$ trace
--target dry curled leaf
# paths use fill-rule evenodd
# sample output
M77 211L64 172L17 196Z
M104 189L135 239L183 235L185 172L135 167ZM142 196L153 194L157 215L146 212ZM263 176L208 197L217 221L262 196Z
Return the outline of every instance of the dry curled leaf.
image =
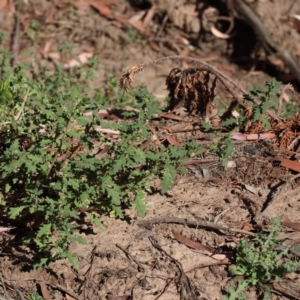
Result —
M226 256L222 254L213 254L213 250L214 251L211 247L203 245L200 243L194 241L178 233L179 232L172 231L172 233L175 239L189 247L199 250L203 252L207 255L217 260L222 260L226 258Z
M39 284L43 298L45 298L47 300L52 300L53 298L51 296L46 284L41 282Z
M179 142L173 137L171 136L167 136L166 138L169 143L174 146L182 146L186 143Z
M287 168L294 171L300 172L300 163L295 161L290 160L282 157L278 157L274 158L274 161L280 161L281 163L280 165L283 167Z

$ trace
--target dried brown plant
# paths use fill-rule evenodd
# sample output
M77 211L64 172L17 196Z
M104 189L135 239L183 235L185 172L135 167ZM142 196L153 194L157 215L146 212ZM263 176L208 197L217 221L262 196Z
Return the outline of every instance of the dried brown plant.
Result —
M287 150L298 152L300 147L300 115L296 115L292 120L282 121L278 122L274 121L272 125L272 130L276 133L277 139L277 145L282 149L289 149Z
M252 116L253 112L253 107L250 105L246 105L244 112L244 117L246 118L250 118L248 117Z
M266 131L266 127L261 121L257 121L253 122L254 121L248 120L244 128L244 132L249 133L259 133L264 132ZM267 115L265 114L263 114L262 117L266 119L269 119Z
M237 84L236 82L209 64L205 62L195 58L187 56L167 56L148 62L149 63L135 65L128 69L123 75L120 80L120 86L125 92L129 91L134 81L133 78L136 73L141 71L147 66L167 60L184 60L189 61L201 66L198 70L202 69L202 72L206 71L210 74L214 74L215 78L214 80L218 79L218 80L233 97L233 103L242 106L240 107L245 107L243 102L235 92L234 89L235 89L244 94L248 94L248 92ZM267 113L273 120L278 120L278 117L268 110ZM251 97L256 104L260 104L260 101L252 97ZM231 105L229 109L233 109L233 105ZM199 80L197 78L196 83L199 83ZM189 89L188 87L185 89ZM194 92L196 88L195 86Z
M191 113L199 114L202 116L210 117L213 112L215 107L213 102L215 97L215 91L217 79L215 75L210 83L210 74L211 74L208 70L200 68L191 68L185 69L175 68L171 70L169 75L166 79L166 85L169 92L170 102L169 109L173 109L184 106Z

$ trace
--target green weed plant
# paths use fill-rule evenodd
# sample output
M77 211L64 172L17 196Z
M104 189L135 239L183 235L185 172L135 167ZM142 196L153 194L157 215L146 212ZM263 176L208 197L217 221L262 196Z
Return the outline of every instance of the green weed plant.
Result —
M281 245L283 241L277 238L277 236L281 229L281 226L279 218L273 218L273 227L264 229L261 233L257 233L255 237L251 240L247 239L243 239L236 247L236 264L229 267L229 271L231 275L242 275L246 278L239 282L236 291L233 287L229 287L229 295L224 297L223 300L247 299L241 293L249 286L259 286L265 293L263 300L266 300L270 298L270 290L266 284L267 283L273 280L278 280L285 275L300 269L300 260L293 260L290 251L290 247Z
M271 127L269 120L265 116L265 114L269 108L278 108L278 95L281 85L274 78L270 81L266 81L265 84L266 88L255 88L250 90L248 94L244 94L243 99L243 103L251 108L252 114L246 117L245 109L240 108L236 108L239 114L237 118L228 118L221 123L222 126L226 127L231 130L225 136L221 136L219 131L214 131L211 125L203 121L201 123L203 130L214 134L214 142L210 145L209 150L217 154L225 169L226 167L227 169L228 161L233 152L233 145L231 137L232 132L243 131L249 122L253 124L256 122L261 122L268 131ZM260 103L256 104L255 98Z
M39 292L33 292L33 293L28 295L27 298L28 296L28 300L44 300L46 299L42 297L37 293Z
M261 122L267 129L271 128L270 124L268 120L264 115L269 108L278 108L278 94L282 85L274 79L265 82L266 88L254 88L250 90L248 94L244 94L243 102L247 105L252 107L253 113L248 117L245 116L245 111L241 109L237 109L239 116L238 118L229 118L223 121L221 124L223 126L235 125L239 129L243 129L249 121L253 123L257 122ZM255 98L260 101L258 105L255 101Z
M27 225L25 234L20 234L23 243L33 245L39 259L36 265L42 265L59 258L67 258L74 266L78 266L76 260L68 250L68 245L73 242L86 243L81 237L76 236L76 222L86 213L92 223L104 228L98 216L104 214L110 214L120 218L124 217L124 208L133 206L141 217L146 214L145 191L151 192L150 181L155 178L162 178L161 192L165 193L171 186L178 171L183 171L179 164L200 149L196 144L188 143L182 147L165 147L160 145L157 151L150 148L142 151L137 145L150 138L147 123L153 114L159 112L159 108L153 98L143 87L130 96L140 112L127 112L121 124L112 124L99 119L98 110L107 105L107 99L104 92L96 89L93 96L87 96L86 86L93 74L92 69L77 68L66 73L60 65L55 74L32 78L27 74L32 71L29 64L25 68L18 66L12 70L9 65L10 54L4 50L0 54L0 212L2 216L20 226ZM96 129L100 126L104 128L112 128L120 132L118 140L114 142ZM108 148L108 155L97 160L94 153L94 142L100 142ZM116 91L115 81L111 79L111 89ZM87 110L92 111L92 116L84 116ZM128 101L123 99L119 103L120 107ZM118 91L113 96L117 102Z

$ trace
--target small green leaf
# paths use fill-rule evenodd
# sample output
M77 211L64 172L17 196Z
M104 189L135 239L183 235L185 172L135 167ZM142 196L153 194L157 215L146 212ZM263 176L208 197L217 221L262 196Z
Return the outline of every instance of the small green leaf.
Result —
M169 171L171 176L172 182L176 177L177 173L175 167L173 165L169 165L168 168Z
M203 120L201 122L202 127L203 127L205 132L208 132L212 130L213 129L212 126Z
M73 256L70 252L66 252L65 251L64 256L67 258L74 268L78 270L79 268L79 266L77 258Z
M103 229L105 229L105 227L99 218L97 217L93 214L89 214L90 220L90 221L100 228Z
M5 186L5 193L8 193L11 189L11 185L7 183Z
M236 124L238 120L235 118L229 118L225 120L221 123L221 126L227 126L231 125Z
M50 224L45 224L41 226L37 234L38 239L39 238L45 235L47 235L51 233L51 229L52 225Z
M144 187L145 189L148 193L152 193L152 191L151 187L147 184L146 183Z
M107 188L106 190L108 195L111 199L113 204L118 205L121 203L120 196L120 192L118 188L116 186L114 190L114 188Z
M124 218L123 212L121 208L118 206L112 205L112 209L114 210L115 214L115 216L121 218L121 219Z
M163 173L163 177L162 188L161 190L162 194L166 193L172 185L173 181L172 183L172 176L168 170L165 170Z
M67 136L73 138L80 138L81 136L81 134L75 130L72 130L67 132Z
M233 149L233 144L230 138L226 140L225 155L226 159L227 158L232 155Z
M20 207L16 207L10 208L9 213L9 217L13 219L14 219L18 216L19 216L22 211L27 207L25 206L18 206Z
M72 242L77 242L81 244L88 244L86 240L83 238L79 236L74 236L69 240Z
M265 118L261 118L260 120L263 125L265 125L268 130L271 130L271 125L269 121L267 121L269 120Z
M36 239L34 239L34 241L39 248L41 249L45 246L44 245L40 240Z
M145 163L145 161L146 157L144 152L138 148L134 148L134 152L136 153L137 157L136 156L137 160L135 160L139 163Z
M139 189L136 195L135 200L136 209L138 213L141 217L144 217L146 212L145 197L145 195L143 191Z
M120 158L115 161L115 163L113 169L113 173L115 174L121 170L124 164L124 162L125 162L123 157Z
M268 100L267 102L263 102L262 105L262 114L264 114L266 112L270 105L270 103Z
M49 258L40 258L38 263L36 263L35 262L34 267L39 267L43 266L47 264L49 260Z
M261 117L261 112L259 107L257 106L254 107L253 117L254 121L259 121Z
M92 121L90 117L84 116L79 116L81 117L77 117L76 119L79 125L83 126L84 125L91 123L91 121Z

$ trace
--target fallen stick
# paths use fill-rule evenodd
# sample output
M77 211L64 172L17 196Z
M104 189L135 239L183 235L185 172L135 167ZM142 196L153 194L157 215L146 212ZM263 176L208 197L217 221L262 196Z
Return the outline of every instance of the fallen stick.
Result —
M190 226L200 227L204 227L214 229L221 231L226 231L232 233L240 233L252 236L255 236L255 234L249 231L233 228L228 227L228 226L204 220L198 219L186 219L174 217L164 217L160 218L155 218L147 220L142 220L138 222L138 225L146 227L153 224L166 223L171 223L184 224Z

